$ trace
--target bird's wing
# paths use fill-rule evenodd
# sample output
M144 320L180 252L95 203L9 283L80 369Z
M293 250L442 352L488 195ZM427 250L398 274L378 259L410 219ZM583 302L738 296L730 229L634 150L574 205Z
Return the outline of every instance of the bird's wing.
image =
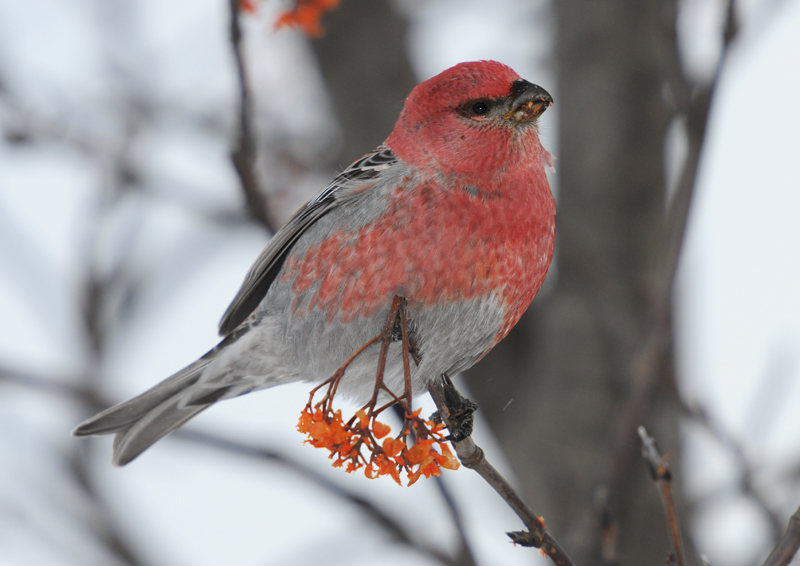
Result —
M388 148L381 146L374 151L361 158L339 174L312 200L295 213L283 227L279 229L253 264L237 294L225 312L219 324L219 334L226 336L250 316L265 296L269 288L279 272L291 248L304 233L318 220L350 197L360 194L375 184L376 177L396 163L397 159Z

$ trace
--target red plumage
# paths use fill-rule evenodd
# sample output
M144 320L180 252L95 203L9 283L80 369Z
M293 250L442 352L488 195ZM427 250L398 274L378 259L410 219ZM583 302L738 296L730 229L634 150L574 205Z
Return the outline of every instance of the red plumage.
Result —
M545 278L553 252L555 206L544 169L553 161L538 139L537 119L553 101L545 90L526 81L506 66L489 60L458 65L417 86L408 97L394 129L384 144L349 167L280 229L256 261L219 326L224 340L204 357L138 397L107 410L78 427L76 435L115 433L114 462L122 466L160 438L218 400L292 381L320 382L330 377L343 361L384 329L394 295L404 297L417 346L417 362L411 369L411 383L416 393L443 373L456 373L470 367L507 334L531 302ZM338 391L359 399L372 396L379 345L369 346L349 367ZM404 383L400 346L388 345L384 385L401 392Z
M493 60L456 66L417 86L408 97L397 123L384 145L418 173L413 181L407 176L387 198L387 211L356 231L343 227L300 257L290 255L281 279L291 282L297 296L319 283L319 290L303 308L324 310L330 322L337 316L343 322L372 317L397 293L414 305L450 302L496 294L505 308L505 324L498 330L495 343L504 337L519 319L543 283L553 254L555 206L544 168L553 158L540 144L536 131L521 134L515 125L498 123L476 127L455 111L463 101L498 98L508 95L510 85L521 78L512 69Z

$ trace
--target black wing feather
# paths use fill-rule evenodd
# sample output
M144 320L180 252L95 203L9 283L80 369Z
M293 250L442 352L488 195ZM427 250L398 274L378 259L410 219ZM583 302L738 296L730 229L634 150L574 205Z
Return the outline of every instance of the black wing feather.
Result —
M236 296L228 307L219 324L219 334L225 336L229 334L252 314L263 299L283 266L286 258L295 243L312 225L326 214L338 206L341 201L353 192L347 189L363 187L363 183L372 181L382 171L398 161L389 149L382 146L354 163L335 177L331 183L317 196L294 214L284 226L278 230L252 266Z

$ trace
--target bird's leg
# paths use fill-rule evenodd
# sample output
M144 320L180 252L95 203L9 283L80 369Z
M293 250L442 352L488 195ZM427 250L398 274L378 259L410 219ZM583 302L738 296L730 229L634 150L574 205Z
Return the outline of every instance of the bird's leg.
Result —
M352 354L337 370L332 377L314 389L297 425L298 430L309 436L307 441L316 447L328 449L335 468L347 465L346 471L351 472L363 467L368 478L389 475L402 486L400 472L406 472L409 486L423 476L441 475L441 468L458 469L459 463L448 447L443 424L427 421L419 416L420 410L412 411L411 359L418 363L420 358L409 323L406 299L395 295L383 331ZM381 342L374 390L370 401L345 423L340 411L333 411L332 401L346 369L354 359L370 346ZM391 341L401 340L404 378L404 394L399 397L387 387L384 381L386 362ZM403 412L403 427L395 437L389 436L392 428L377 420L379 413L394 405ZM313 405L314 393L326 385L328 389L322 401ZM381 390L390 396L390 401L376 410L376 406Z
M404 393L402 398L406 400L407 408L407 413L410 413L412 409L412 389L410 367L410 351L411 349L410 336L408 328L407 301L403 298L400 303L399 314L401 330L402 348L402 353L404 377Z
M400 297L401 301L400 307L398 314L395 320L395 324L393 329L392 340L397 341L403 340L405 342L404 347L408 352L417 367L421 360L421 354L418 347L416 337L411 327L407 307L408 303L404 297Z
M375 407L379 394L382 389L388 392L394 397L394 395L384 384L384 379L385 369L389 346L392 340L395 326L395 322L399 315L400 306L403 300L400 296L394 296L390 309L386 324L380 337L381 343L381 348L378 360L376 378L372 398L362 409L367 411L367 415L371 416L376 414ZM389 405L393 404L396 401L392 401ZM386 407L382 407L379 412Z
M401 340L404 378L404 390L403 395L399 397L387 387L383 381L376 382L376 386L390 395L393 400L372 412L378 414L387 408L396 404L400 406L406 415L412 415L412 389L410 363L412 358L417 366L421 358L417 349L414 334L410 331L408 322L407 301L404 297L395 296L390 311L386 329L388 330L390 321L392 324L391 341ZM385 359L382 364L379 360L379 366L385 370Z
M414 429L409 421L409 417L411 417L413 412L412 403L412 389L410 367L410 357L413 349L415 363L418 365L419 361L415 340L412 348L412 336L408 328L407 300L403 299L401 303L399 313L400 331L402 343L402 353L404 377L404 393L402 398L406 403L399 403L402 407L404 411L404 430L408 430L410 434Z

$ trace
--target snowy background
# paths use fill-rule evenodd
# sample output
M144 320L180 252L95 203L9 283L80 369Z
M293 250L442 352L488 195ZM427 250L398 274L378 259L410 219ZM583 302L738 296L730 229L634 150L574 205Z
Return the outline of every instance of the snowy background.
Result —
M269 235L244 217L244 199L229 158L238 92L228 31L228 4L221 0L28 0L0 0L0 423L0 565L172 564L438 564L434 553L457 553L459 537L442 490L455 499L473 553L480 564L530 564L539 554L510 546L500 531L520 529L519 521L474 474L463 469L409 489L332 469L323 452L303 445L294 425L307 396L307 386L288 386L222 403L192 421L190 428L273 450L311 469L344 492L361 494L429 552L412 548L349 499L282 464L223 451L183 438L167 438L123 470L110 467L110 439L75 441L67 433L93 410L64 392L94 388L110 403L135 395L216 345L216 323ZM800 127L800 1L750 0L739 4L742 27L721 71L679 274L676 307L679 381L686 400L700 402L751 463L753 485L785 519L800 504L800 292L800 176L795 165ZM276 216L284 219L344 166L327 158L341 137L309 41L297 31L272 29L279 5L266 0L243 24L261 145L273 149L260 161ZM498 59L558 97L551 6L546 2L501 1L492 12L473 0L405 1L395 5L408 19L408 54L419 81L463 60ZM687 420L681 482L697 513L688 522L697 547L716 565L752 564L770 548L768 518L742 490L736 452ZM685 66L698 81L711 81L720 55L724 3L717 0L683 0L678 23ZM543 143L558 156L558 104L542 118ZM488 430L479 427L476 438L497 465L504 461ZM679 124L669 147L678 166L683 148ZM98 290L102 290L103 315L86 320Z

